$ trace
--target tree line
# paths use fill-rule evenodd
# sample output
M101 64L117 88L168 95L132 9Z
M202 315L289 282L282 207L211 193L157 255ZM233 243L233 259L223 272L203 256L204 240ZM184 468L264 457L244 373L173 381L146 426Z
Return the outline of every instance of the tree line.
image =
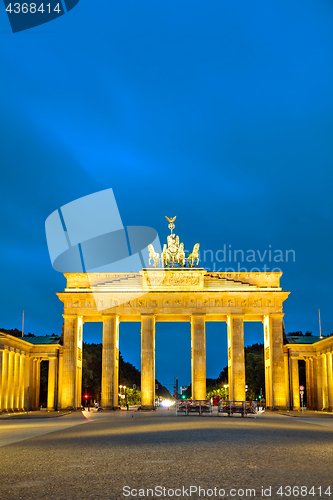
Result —
M100 401L101 387L102 357L102 344L88 343L83 343L82 378L82 387L83 393L89 395L91 399L95 399L96 401ZM124 361L123 356L119 352L119 385L126 386L126 391L121 391L125 394L125 399L134 404L140 400L141 372L135 366L128 362ZM155 380L156 388L155 395L164 398L171 398L170 393L166 387L162 386L158 380Z

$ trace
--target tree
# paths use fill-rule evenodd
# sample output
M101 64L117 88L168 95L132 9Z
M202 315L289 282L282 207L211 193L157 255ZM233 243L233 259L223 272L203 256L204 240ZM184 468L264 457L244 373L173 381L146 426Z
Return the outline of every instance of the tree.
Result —
M263 395L265 390L265 380L264 357L264 345L256 343L251 346L245 347L245 375L246 383L248 386L247 395L247 399L252 400L257 398L262 390ZM207 391L207 400L214 394L219 395L224 398L228 397L228 388L223 387L228 384L228 365L222 369L217 379L206 379ZM190 386L185 395L190 398Z
M0 332L16 337L22 337L22 331L17 329L18 328L12 329L8 329L0 328ZM24 337L28 336L29 337L35 337L35 335L29 332L28 334L24 334Z
M264 354L264 344L255 344L245 348L245 374L246 384L248 385L247 398L250 400L255 399L259 396L261 389L264 394L265 386L265 377Z
M83 343L82 379L82 389L93 399L100 400L101 388L102 354L102 344L91 344ZM133 385L136 385L136 390L133 392L128 392L129 397L136 401L141 398L140 388L141 382L141 372L134 366L130 363L123 360L121 353L119 353L119 385L126 386L126 391L133 391ZM155 383L159 385L156 391L156 395L167 398L171 397L169 391L156 380Z

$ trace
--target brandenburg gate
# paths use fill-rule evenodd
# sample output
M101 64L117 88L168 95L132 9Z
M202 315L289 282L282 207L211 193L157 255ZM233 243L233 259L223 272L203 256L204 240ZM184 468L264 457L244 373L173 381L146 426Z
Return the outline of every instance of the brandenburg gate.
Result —
M245 400L244 321L260 321L263 325L265 365L266 403L268 408L279 409L286 408L289 400L288 363L283 344L283 303L290 293L280 288L281 273L238 273L208 272L197 266L199 244L195 245L192 253L185 259L184 246L172 232L174 219L169 219L171 232L160 256L150 244L149 248L153 266L136 273L66 273L67 285L65 291L57 294L64 305L64 324L63 351L59 361L59 404L61 408L76 408L81 406L82 381L82 357L83 325L87 322L103 322L101 407L109 409L118 407L119 335L120 322L141 322L141 408L147 411L155 408L155 322L189 322L191 326L191 369L192 399L201 400L206 398L206 345L205 328L206 322L227 322L229 396L230 400Z
M263 326L266 406L272 409L300 409L299 374L299 362L305 363L307 407L319 410L333 410L333 337L284 337L283 304L289 294L280 287L281 273L270 272L246 273L209 272L199 267L199 243L195 245L192 252L186 257L183 244L173 232L175 218L168 219L171 232L161 254L155 252L152 244L148 245L149 257L148 266L137 272L113 272L65 273L67 284L64 292L57 294L64 307L63 337L28 337L18 338L0 331L0 412L10 412L16 409L38 409L40 392L40 367L42 361L48 360L47 409L81 408L83 328L86 322L103 322L101 406L106 409L118 408L119 352L119 326L121 322L141 322L141 409L152 410L155 404L155 322L189 322L191 326L191 376L192 398L198 400L206 399L206 343L205 326L207 322L227 322L229 400L245 400L244 321L261 322Z

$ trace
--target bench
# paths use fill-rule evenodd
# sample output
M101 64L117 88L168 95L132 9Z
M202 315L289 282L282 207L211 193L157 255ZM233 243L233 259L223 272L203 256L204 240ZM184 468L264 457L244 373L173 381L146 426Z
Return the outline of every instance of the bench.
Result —
M243 417L250 415L257 415L257 403L254 401L237 401L221 400L218 405L218 414L228 414L228 416L232 416L235 413L239 413Z
M200 415L205 414L212 414L212 409L211 405L210 400L178 400L176 404L176 415L182 414L187 416L192 413L196 413Z

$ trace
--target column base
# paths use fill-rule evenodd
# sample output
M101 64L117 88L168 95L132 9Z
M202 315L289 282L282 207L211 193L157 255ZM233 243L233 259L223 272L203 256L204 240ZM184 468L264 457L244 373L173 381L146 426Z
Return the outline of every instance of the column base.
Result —
M68 406L66 407L59 407L55 409L56 408L52 408L52 410L59 411L80 411L81 409L81 407ZM29 408L29 412L31 410L30 406ZM49 409L48 407L47 409Z
M101 406L101 410L115 411L120 410L122 409L118 406Z
M146 405L144 406L140 406L138 409L138 411L155 411L156 409L157 408L153 405L149 406L150 405Z

